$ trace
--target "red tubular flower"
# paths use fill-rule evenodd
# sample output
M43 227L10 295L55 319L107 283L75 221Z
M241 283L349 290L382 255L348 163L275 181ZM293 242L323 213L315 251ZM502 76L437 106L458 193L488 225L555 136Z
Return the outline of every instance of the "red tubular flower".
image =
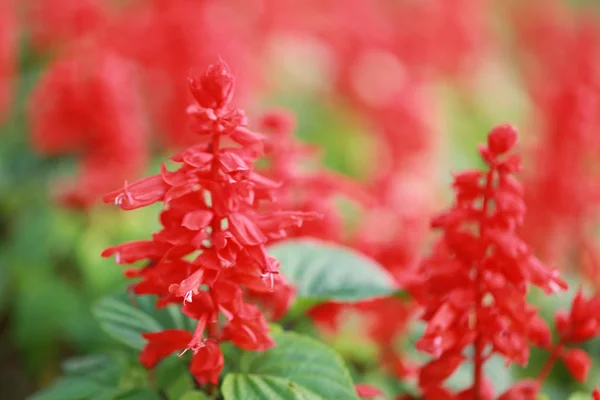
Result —
M127 264L146 259L149 265L137 271L128 270L127 275L142 278L133 287L134 293L158 295L158 308L170 304L183 304L182 310L185 315L198 321L195 331L182 347L183 333L170 331L146 335L150 341L143 353L149 367L177 346L193 350L194 354L190 368L198 383L216 383L224 362L218 343L227 340L246 350L263 351L273 345L264 316L258 307L249 303L245 293L276 293L278 297L277 313L282 315L294 291L286 290L286 282L278 273L278 262L266 254L265 245L272 237L281 238L291 219L294 225L301 225L303 219L316 217L315 213L280 212L260 215L257 193L262 193L262 199L272 198L267 192L278 186L253 171L252 162L260 155L257 150L263 137L240 126L246 121L241 110L228 108L234 88L234 80L228 67L222 60L209 67L205 75L190 80L190 89L197 103L188 110L196 123L196 132L200 137L200 143L172 157L173 161L182 165L173 172L164 169L157 175L143 179L105 196L104 200L127 210L161 202L165 205L160 217L163 228L148 240L127 243L104 250L103 256L115 255L117 263ZM227 148L222 139L228 136L237 145ZM160 338L160 350L151 341Z
M590 357L584 350L580 349L569 349L561 356L564 363L567 368L571 374L576 380L580 382L584 382L587 378L591 365L592 361Z
M600 400L600 389L596 388L595 388L592 393L593 400Z
M185 348L191 339L192 336L190 332L184 330L174 329L167 330L155 333L145 333L141 335L149 342L140 355L140 363L148 368L154 367L158 362L158 361L174 352Z
M540 388L540 383L536 380L531 379L527 379L517 383L499 397L498 400L534 400L537 398Z
M596 296L585 299L580 289L573 299L570 311L562 310L558 310L555 315L555 325L559 335L559 340L553 347L551 352L545 364L538 375L538 381L543 382L547 377L551 371L557 359L561 358L566 367L575 379L581 382L586 380L591 364L591 360L585 351L576 348L572 349L565 349L565 346L571 344L579 344L594 338L600 335L600 297Z
M212 340L206 340L200 348L196 350L190 365L190 371L199 384L204 384L208 382L214 384L218 384L219 376L224 366L224 357L218 344L218 343Z
M600 335L600 296L593 296L588 299L584 298L580 289L576 294L572 302L570 312L563 310L558 310L555 315L555 324L563 342L576 344L587 341Z
M503 355L509 363L525 364L529 356L529 340L545 345L549 340L549 332L526 301L527 287L532 284L550 293L566 288L566 283L534 257L527 246L518 236L516 230L522 223L525 210L522 197L524 191L512 175L521 169L517 156L508 154L516 144L517 136L515 129L508 125L500 125L490 131L487 146L480 146L480 153L488 168L484 171L469 171L455 175L453 187L456 193L456 201L451 209L433 219L432 227L443 230L443 235L435 247L433 253L421 266L422 276L412 290L415 297L424 307L423 319L428 323L425 332L416 347L434 356L433 360L422 368L419 375L419 385L426 392L441 385L463 361L462 351L468 346L474 346L474 379L471 393L476 398L483 396L483 364L492 353Z

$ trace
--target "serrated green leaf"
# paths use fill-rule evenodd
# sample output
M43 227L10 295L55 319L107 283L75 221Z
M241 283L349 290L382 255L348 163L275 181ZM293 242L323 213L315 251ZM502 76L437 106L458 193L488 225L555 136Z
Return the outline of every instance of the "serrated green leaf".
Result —
M105 332L115 339L133 348L140 350L144 347L145 342L141 335L144 332L152 332L159 331L163 328L152 315L135 306L120 299L110 297L102 299L95 304L93 308L93 312L100 325Z
M296 385L291 381L286 379L269 376L256 376L240 374L230 374L225 379L223 385L223 393L226 400L233 399L264 400L321 400L324 398L314 394L304 387Z
M320 342L305 336L290 332L274 335L277 346L262 353L246 353L240 363L240 371L228 374L223 381L222 392L225 400L249 399L266 400L270 399L293 400L299 400L358 399L349 373L338 354L330 348Z
M298 298L321 301L332 300L346 302L353 302L366 299L390 295L397 291L392 277L383 267L373 260L349 248L314 240L303 239L288 241L269 247L269 254L279 260L281 264L281 273L298 289Z
M205 393L198 391L189 391L179 398L179 400L209 400L209 398Z

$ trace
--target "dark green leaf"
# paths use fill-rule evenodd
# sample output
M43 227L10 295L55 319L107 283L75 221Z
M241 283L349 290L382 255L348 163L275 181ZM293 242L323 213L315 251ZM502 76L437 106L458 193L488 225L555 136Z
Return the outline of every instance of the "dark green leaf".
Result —
M126 392L121 395L116 399L120 400L162 400L159 394L152 390L148 388L140 388L138 389L134 389Z
M179 400L209 400L209 398L205 393L198 391L189 391L179 398Z
M108 387L100 383L93 379L84 377L65 377L55 382L52 386L30 397L29 400L91 400L110 399L115 397L121 390L114 387Z
M158 389L160 389L167 393L169 398L178 399L186 392L194 388L194 383L185 361L177 356L172 356L165 359L159 363L155 370L156 384Z
M313 240L304 239L283 242L270 247L269 254L278 259L281 264L281 272L298 290L298 298L322 301L329 300L351 302L393 294L397 289L391 276L383 267L373 260L349 248Z
M240 371L228 374L223 381L222 392L225 400L249 399L316 400L343 399L358 399L348 371L337 353L323 344L313 339L295 333L287 332L274 335L277 346L263 353L245 353L240 363Z

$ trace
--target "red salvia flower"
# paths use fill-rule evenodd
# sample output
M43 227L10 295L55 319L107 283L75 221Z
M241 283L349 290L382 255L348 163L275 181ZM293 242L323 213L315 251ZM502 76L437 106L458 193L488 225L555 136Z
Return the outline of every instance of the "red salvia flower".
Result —
M146 259L149 263L144 269L129 269L126 275L142 279L131 287L136 294L153 294L158 296L157 306L180 304L185 315L198 321L195 332L187 337L182 332L168 331L145 335L150 341L142 354L142 360L149 366L176 349L190 349L195 352L189 369L200 384L217 382L224 361L218 343L227 339L243 349L261 351L274 346L264 316L258 307L248 302L245 294L275 293L277 297L277 314L282 315L294 291L285 289L286 282L278 273L279 263L265 252L265 244L274 237L282 238L285 227L301 224L303 219L316 217L316 213L286 212L259 214L257 208L269 197L268 192L278 185L253 171L252 163L260 154L263 137L244 128L245 118L242 110L228 108L234 89L234 78L226 64L220 61L210 66L203 76L189 79L190 90L197 102L188 111L200 143L171 158L182 166L172 172L163 167L158 175L146 178L106 195L104 199L128 210L161 202L165 205L160 217L163 228L149 240L127 243L105 250L104 256L115 255L117 263L127 264ZM230 138L231 146L224 145L226 137ZM226 321L221 324L220 315Z
M26 5L28 25L31 29L32 43L37 49L44 50L54 47L63 47L80 38L105 28L108 22L110 13L107 2L99 0L26 0L22 2Z
M584 382L587 378L589 371L591 367L592 361L590 357L583 349L568 349L561 357L565 365L571 374L576 380L580 382Z
M88 43L75 47L72 51L49 66L31 96L28 113L31 125L33 145L41 153L47 155L81 153L81 166L77 181L62 186L60 196L67 205L79 207L89 206L101 195L125 180L136 177L145 166L146 158L146 131L134 73L130 65L122 58L101 45Z
M527 239L541 254L544 260L565 260L573 254L589 253L592 248L587 245L587 239L596 226L600 200L599 174L600 142L596 130L600 120L600 32L597 13L572 10L564 1L522 1L517 8L518 43L524 55L522 65L529 93L532 100L536 129L534 146L531 150L532 168L527 181L528 189L526 199L530 211L524 228ZM583 270L584 274L591 272Z
M191 333L185 330L172 329L167 330L155 333L145 333L141 335L148 341L148 344L140 355L140 363L149 368L153 367L163 358L180 349L185 347L192 337Z
M482 366L493 353L502 354L508 363L515 362L522 365L528 361L530 340L541 343L549 342L549 332L526 301L528 285L534 285L550 293L566 288L566 283L533 256L528 247L518 236L516 230L524 219L523 190L520 184L512 175L522 169L518 156L509 154L517 140L517 133L511 125L499 125L489 133L487 146L481 146L479 150L488 170L467 171L454 176L455 203L451 209L433 219L432 227L443 230L443 235L436 245L433 254L423 262L421 269L423 275L412 289L416 298L424 307L423 319L427 322L425 333L417 343L417 348L432 355L434 359L421 368L418 385L426 392L439 388L465 359L463 352L467 346L474 346L474 379L472 389L473 398L482 398L484 380Z
M538 381L543 382L551 372L552 368L557 360L560 358L571 374L577 381L584 382L587 378L592 362L591 358L584 350L577 348L566 348L567 345L576 345L600 336L600 297L595 296L585 299L580 289L574 296L570 311L562 310L558 310L555 314L555 325L559 336L558 341L555 345L548 346L551 350L550 354L545 364L538 375Z

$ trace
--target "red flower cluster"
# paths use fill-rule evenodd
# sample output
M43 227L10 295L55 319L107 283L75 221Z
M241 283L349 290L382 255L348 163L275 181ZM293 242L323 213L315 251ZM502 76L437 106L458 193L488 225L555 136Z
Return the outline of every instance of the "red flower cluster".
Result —
M108 22L111 11L108 2L101 0L24 0L27 20L33 46L40 50L49 50L68 46L77 39L104 28Z
M473 386L465 390L477 398L487 398L482 366L493 353L503 355L508 363L515 362L522 365L528 361L530 341L542 347L550 343L550 332L533 307L527 304L526 295L530 284L540 287L548 294L566 288L566 283L533 256L527 245L517 236L516 229L522 224L525 212L522 186L512 175L522 169L519 155L506 154L516 145L517 133L510 125L499 125L489 133L487 146L481 146L479 150L488 170L473 170L455 174L453 186L456 193L456 201L453 207L433 220L432 227L442 229L443 235L435 246L433 254L423 262L421 267L422 277L413 289L415 297L424 307L423 319L427 322L425 333L417 343L417 348L432 355L433 359L421 368L418 383L428 398L440 398L439 393L447 391L441 385L466 359L463 353L467 346L473 347L474 378Z
M145 167L147 134L134 72L131 65L118 55L97 43L82 43L61 59L50 65L33 92L28 109L32 133L32 143L39 152L46 154L82 153L79 179L61 189L60 196L68 206L84 207L92 203L109 189L121 184L126 179L137 176Z
M183 314L198 321L194 334L174 329L145 335L149 342L141 356L142 363L150 368L162 358L176 350L191 349L194 355L190 368L199 383L216 382L223 365L223 358L218 343L227 340L244 349L262 351L274 345L268 333L268 326L260 309L244 300L244 293L273 293L278 304L271 304L277 310L288 306L292 292L278 273L279 263L265 252L265 243L285 236L285 228L300 225L304 219L317 217L314 213L286 212L259 214L257 210L260 204L271 199L276 183L253 171L252 163L263 151L263 136L245 128L246 119L242 110L228 107L234 91L234 78L223 61L210 66L202 77L189 79L189 88L196 101L188 110L192 120L193 129L201 138L200 142L170 159L183 165L173 173L163 166L161 173L141 180L109 194L104 199L128 210L160 202L165 205L160 217L163 228L149 240L127 243L105 250L104 256L116 255L117 263L128 264L147 259L148 267L127 270L127 276L142 278L132 288L137 295L150 294L158 296L157 307L183 303Z
M588 299L584 298L582 292L578 291L575 296L569 311L563 310L558 310L555 315L555 324L559 337L557 344L553 346L547 346L553 348L549 358L544 367L539 374L538 381L542 382L550 372L556 360L560 358L563 362L573 377L580 382L584 382L587 378L591 365L592 361L590 357L584 350L577 348L566 348L565 345L576 345L600 336L600 297L594 296Z
M591 12L571 11L564 2L550 1L523 2L520 14L519 44L524 54L523 68L534 108L536 126L534 146L531 153L533 168L528 177L526 202L530 210L525 225L527 239L545 259L563 261L573 253L586 252L586 240L596 227L598 211L600 206L600 193L598 161L600 157L600 138L596 132L600 119L600 31L596 15Z

